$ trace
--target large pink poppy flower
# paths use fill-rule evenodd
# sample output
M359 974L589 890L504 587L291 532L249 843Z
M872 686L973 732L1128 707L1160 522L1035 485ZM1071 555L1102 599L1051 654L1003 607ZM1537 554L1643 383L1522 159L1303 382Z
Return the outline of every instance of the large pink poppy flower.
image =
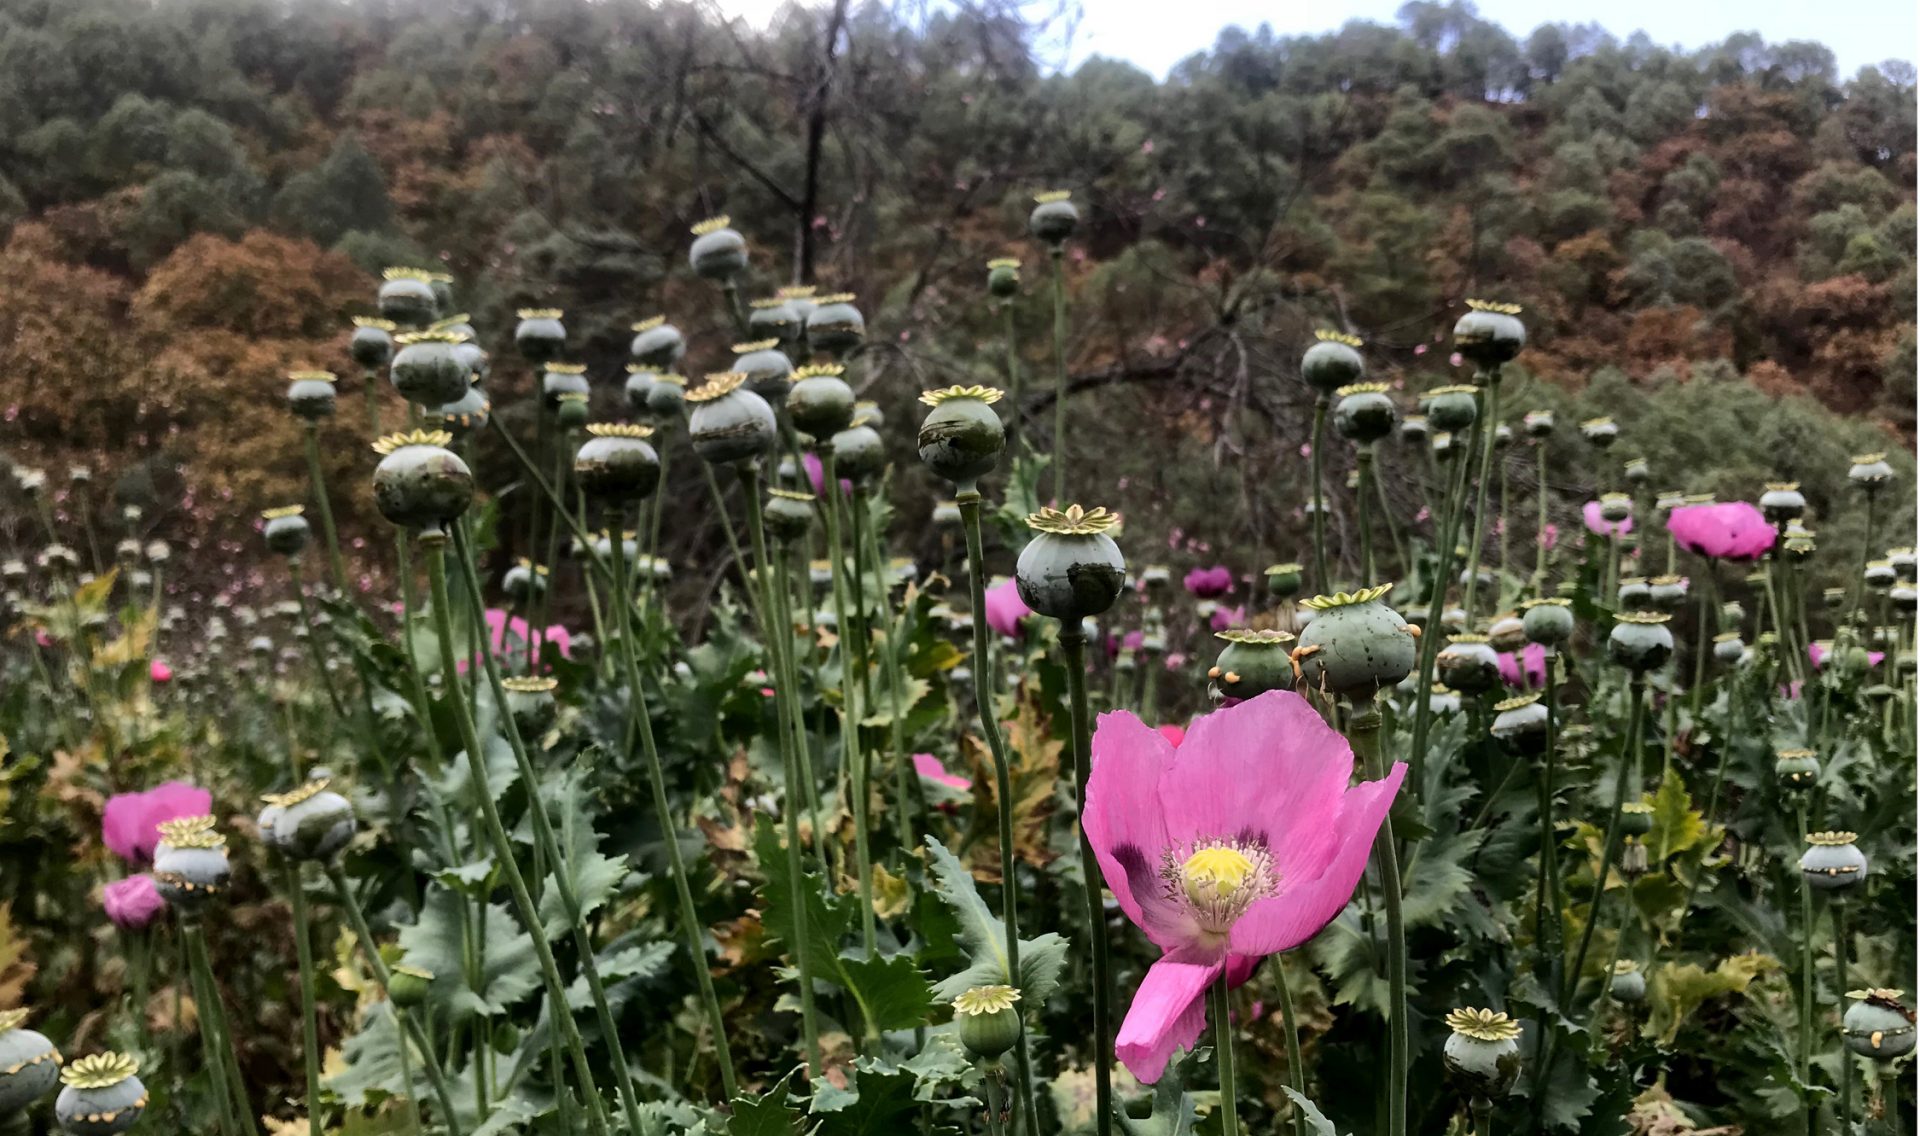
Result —
M1546 651L1543 645L1529 643L1518 652L1500 652L1497 659L1500 674L1506 685L1521 689L1537 689L1545 686L1546 674Z
M1230 608L1222 605L1215 608L1208 616L1210 630L1217 632L1244 625L1247 619L1245 605Z
M1600 501L1588 501L1583 507L1583 516L1586 528L1594 534L1604 536L1623 536L1631 533L1635 527L1631 515L1618 522L1609 522L1602 516Z
M1004 637L1017 638L1021 636L1020 621L1033 612L1019 596L1016 583L1009 578L988 588L985 592L986 619L991 628Z
M1092 767L1082 822L1106 880L1126 914L1165 954L1148 971L1116 1036L1116 1054L1142 1083L1158 1080L1174 1050L1191 1048L1205 1026L1204 994L1225 970L1229 982L1244 981L1263 957L1302 945L1331 921L1348 902L1368 859L1373 840L1405 773L1398 763L1384 780L1348 787L1354 758L1348 744L1298 694L1274 690L1194 721L1179 747L1127 711L1102 714L1092 744Z
M1230 594L1233 590L1233 577L1231 571L1223 565L1216 565L1208 568L1194 568L1185 575L1183 583L1185 588L1191 595L1201 599L1214 599Z
M108 883L103 889L102 904L108 918L121 930L141 930L150 925L166 907L166 901L160 894L151 876L141 873Z
M175 818L208 815L213 807L210 791L180 781L168 781L146 791L117 794L107 800L103 814L102 837L110 851L129 863L142 864L149 862L159 839L158 824Z
M1673 509L1667 520L1667 528L1681 548L1710 558L1743 561L1756 560L1773 547L1778 533L1756 506L1743 500L1716 504L1688 505Z
M498 608L486 608L483 614L493 655L497 658L512 658L524 654L530 641L531 627L526 620ZM563 657L571 658L571 634L563 625L555 624L545 628L542 634L542 654L547 643L554 644ZM460 659L455 662L459 673L466 674L470 660Z

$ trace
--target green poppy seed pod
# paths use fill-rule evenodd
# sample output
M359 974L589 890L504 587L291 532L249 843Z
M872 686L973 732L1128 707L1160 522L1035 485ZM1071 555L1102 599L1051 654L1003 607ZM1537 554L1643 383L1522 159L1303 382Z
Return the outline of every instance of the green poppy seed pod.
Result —
M384 319L356 317L352 320L354 328L348 347L349 356L356 364L369 371L384 368L389 364L395 349L393 335L398 326L392 321Z
M999 258L988 262L987 288L990 295L996 299L1007 300L1017 296L1021 282L1019 274L1020 263L1017 259L1007 258Z
M1429 421L1425 414L1411 414L1402 419L1399 429L1399 435L1402 440L1411 443L1423 442L1429 439L1431 432Z
M1663 666L1673 654L1674 640L1667 624L1671 617L1664 613L1642 612L1626 612L1619 616L1608 638L1608 655L1615 663L1637 674L1643 674Z
M224 837L213 830L213 817L202 816L165 821L159 826L160 838L154 853L152 873L158 892L173 906L187 913L195 912L225 891L230 872Z
M798 342L804 334L804 320L791 302L782 296L752 301L748 319L748 329L753 338L760 339L771 338L780 343L789 344Z
M148 1091L137 1075L137 1062L130 1056L118 1053L87 1055L60 1072L63 1088L56 1098L53 1114L61 1129L70 1136L114 1136L131 1128L140 1118L148 1103Z
M759 395L777 410L784 405L792 385L793 365L786 353L779 349L779 339L763 339L733 346L735 358L732 370L746 376L745 385L747 389Z
M1022 1021L1016 1005L1020 996L1018 990L1010 986L998 985L970 988L953 1000L954 1015L962 1045L976 1058L986 1061L996 1061L1018 1043L1022 1032Z
M748 261L748 248L744 237L730 226L730 218L722 215L701 221L690 229L694 239L690 246L688 256L689 265L695 274L705 279L725 282L745 271Z
M482 384L490 374L490 358L487 352L470 338L453 345L453 352L456 358L466 370L469 386Z
M647 393L647 410L657 421L670 422L678 419L684 411L687 391L686 381L683 377L668 373L660 373Z
M1620 805L1619 826L1621 832L1630 838L1647 835L1652 831L1654 820L1653 806L1645 801L1630 801Z
M1651 470L1647 459L1642 456L1626 460L1623 466L1623 475L1626 481L1634 485L1643 485L1651 478Z
M576 363L550 362L544 365L541 376L541 386L543 405L549 410L557 410L563 397L569 395L589 396L591 388L587 378L585 365Z
M1912 547L1901 547L1888 550L1887 560L1894 568L1900 580L1910 583L1916 582L1916 571L1920 569L1920 558Z
M1523 417L1522 424L1525 431L1529 436L1538 439L1542 439L1552 436L1555 424L1555 416L1553 411L1544 409L1527 412Z
M431 287L431 274L421 270L405 268L387 268L383 274L383 281L378 292L377 302L382 318L402 328L422 328L433 321L439 313L438 301Z
M1608 995L1614 1002L1626 1005L1635 1005L1644 1001L1647 993L1647 981L1637 964L1631 960L1621 960L1616 964L1609 981Z
M1856 833L1829 831L1809 834L1806 839L1808 847L1800 859L1799 866L1803 879L1814 889L1837 892L1848 890L1864 881L1868 870L1868 859L1855 845Z
M804 540L811 528L815 515L815 499L812 493L775 488L770 490L764 511L764 520L769 533L778 543L787 544Z
M1505 615L1495 620L1489 628L1488 633L1489 642L1496 652L1513 652L1521 650L1529 641L1523 620L1518 615Z
M828 439L851 424L856 400L853 390L842 378L843 368L838 364L817 364L797 368L787 398L786 411L796 429L820 440Z
M855 297L851 292L818 296L815 308L806 316L806 332L808 343L814 350L842 358L864 343L866 327L864 317L854 303Z
M1243 700L1273 690L1294 690L1296 679L1291 653L1296 636L1283 631L1234 629L1215 634L1227 644L1207 673L1209 681L1208 693L1212 701L1219 704L1228 699Z
M1457 635L1465 632L1468 617L1464 608L1453 606L1444 609L1441 616L1441 630L1449 635Z
M1504 449L1512 444L1514 437L1511 427L1503 423L1496 425L1494 432L1493 439L1496 448Z
M428 273L428 282L435 299L438 312L454 311L455 300L452 288L453 278L449 273L436 271Z
M1876 591L1885 591L1891 588L1898 578L1891 561L1883 560L1868 562L1863 572L1862 579L1868 587Z
M918 433L918 450L921 461L937 476L950 482L963 492L973 488L978 478L994 469L1005 446L1005 428L991 405L1002 397L1002 392L987 386L955 386L923 393L919 401L931 408Z
M1120 519L1102 507L1086 511L1074 504L1063 511L1049 507L1027 517L1027 525L1034 534L1017 559L1015 581L1018 594L1031 610L1070 625L1107 612L1123 591L1127 574L1124 556L1108 533Z
M302 506L294 505L265 510L262 515L264 521L263 536L269 550L283 556L290 557L299 555L309 544L312 536L311 527L304 517Z
M1910 614L1920 608L1920 593L1912 584L1900 583L1889 589L1887 593L1890 605L1897 611Z
M490 420L491 401L478 386L469 386L461 398L428 411L423 416L429 424L447 431L457 440L470 437L484 429Z
M1472 426L1478 415L1478 388L1466 385L1451 385L1432 389L1423 396L1426 416L1435 429L1452 434L1466 430Z
M1598 417L1584 421L1579 425L1583 439L1598 449L1605 450L1611 447L1618 437L1619 428L1610 417Z
M1501 682L1498 657L1485 635L1462 633L1449 637L1447 644L1436 656L1435 673L1438 679L1453 689L1469 695L1484 693L1497 687Z
M1329 330L1315 331L1316 343L1305 352L1301 359L1300 374L1303 381L1320 395L1331 396L1341 388L1359 383L1365 375L1364 360L1359 350L1362 341L1357 337Z
M383 455L373 474L375 504L384 517L397 526L420 532L436 532L466 512L472 501L475 480L467 464L445 446L453 439L448 431L414 431L385 436L373 445L376 453Z
M1449 1076L1468 1096L1491 1100L1503 1098L1518 1079L1523 1064L1519 1047L1520 1025L1504 1013L1481 1009L1455 1009L1444 1019L1452 1032L1443 1046L1443 1064Z
M1633 500L1628 494L1608 492L1602 494L1599 500L1600 507L1599 512L1604 520L1617 524L1630 518L1633 514Z
M596 423L586 427L590 436L577 450L573 465L575 480L589 501L604 506L623 508L651 495L658 486L660 475L659 456L647 440L653 433L651 428L635 424Z
M50 1090L60 1079L62 1056L49 1038L24 1026L29 1012L23 1008L0 1011L0 1115L12 1116L19 1113Z
M1029 231L1036 238L1056 248L1073 236L1080 222L1080 215L1070 199L1070 191L1058 190L1036 194L1033 199L1035 203L1028 220Z
M301 862L329 862L350 841L357 827L354 809L345 797L328 789L328 779L316 778L288 793L268 797L269 809L278 806L268 841L272 847L293 860Z
M1463 707L1463 703L1458 693L1453 691L1444 684L1435 682L1431 687L1429 693L1429 708L1435 715L1444 715L1458 713Z
M1851 1003L1843 1014L1841 1029L1844 1044L1850 1052L1879 1061L1890 1061L1913 1052L1916 1042L1915 1012L1902 1001L1900 991L1886 987L1846 992Z
M624 384L624 392L630 412L637 416L643 416L649 413L648 398L651 390L658 380L658 373L652 369L639 364L630 364L627 368L628 376Z
M1641 577L1626 577L1621 580L1616 593L1617 606L1623 611L1643 611L1652 609L1652 589L1648 580Z
M1570 600L1557 597L1530 601L1522 607L1522 621L1528 641L1549 647L1558 647L1566 643L1573 633L1575 623Z
M555 695L557 681L551 677L539 676L513 676L502 680L506 708L522 737L535 738L545 735L557 719L558 707Z
M502 576L502 592L516 604L524 604L547 591L549 573L547 567L534 565L529 559L521 558Z
M1847 475L1850 481L1870 493L1878 490L1892 479L1893 471L1883 452L1856 454L1852 459Z
M1455 350L1481 370L1497 367L1511 361L1526 346L1525 326L1518 317L1522 310L1518 305L1477 300L1467 300L1469 311L1460 317L1453 330Z
M726 465L756 460L771 451L777 439L778 427L774 410L763 398L744 388L745 376L735 372L709 375L701 388L687 393L687 401L694 405L688 420L689 437L697 454L709 464Z
M405 965L399 965L391 968L387 989L388 996L395 1006L404 1009L414 1009L426 1004L434 977L433 973L419 968Z
M1820 766L1815 752L1811 749L1794 748L1777 751L1774 769L1776 781L1782 793L1794 797L1802 796L1814 788L1819 778Z
M857 484L863 483L880 474L886 466L886 454L884 441L878 431L862 416L849 427L832 435L830 445L838 475Z
M332 416L335 412L336 396L336 377L329 371L293 371L288 375L289 383L286 395L290 409L295 416L309 422L315 422Z
M1461 446L1452 433L1443 431L1432 435L1430 441L1431 452L1435 459L1443 464L1450 462L1457 456Z
M539 366L558 360L565 351L566 334L562 319L562 310L555 308L526 308L517 310L518 321L514 333L514 343L517 351L532 365Z
M1263 574L1270 592L1277 598L1289 599L1299 594L1304 582L1304 568L1300 563L1289 562L1270 566Z
M630 329L636 332L630 344L630 355L636 363L662 371L670 371L682 360L686 350L685 339L679 329L668 323L664 316L656 316L633 324Z
M1757 504L1766 519L1777 526L1799 518L1804 514L1807 504L1797 482L1771 482L1766 484Z
M586 393L572 392L558 394L554 407L555 422L562 430L570 433L587 425L590 416L589 397Z
M1541 700L1539 694L1529 694L1496 703L1495 715L1489 733L1508 751L1521 756L1537 756L1545 752L1547 740L1549 709Z
M1718 634L1714 637L1712 651L1715 660L1724 665L1731 666L1740 662L1746 655L1746 646L1738 631L1731 631Z
M1416 666L1418 634L1383 601L1392 585L1381 585L1353 592L1318 596L1301 602L1314 616L1301 631L1293 656L1300 669L1300 680L1309 689L1323 690L1358 701L1371 698L1405 678Z
M1333 411L1334 426L1341 436L1358 445L1367 445L1388 437L1393 431L1398 412L1387 392L1389 388L1386 383L1361 383L1341 387L1336 392L1338 398Z
M458 400L469 386L469 367L455 354L454 347L460 340L452 332L422 331L400 335L397 340L400 346L389 367L390 381L406 400L424 408L436 407Z
M1665 575L1654 577L1648 581L1649 601L1654 609L1670 612L1678 610L1688 597L1689 583L1687 577Z

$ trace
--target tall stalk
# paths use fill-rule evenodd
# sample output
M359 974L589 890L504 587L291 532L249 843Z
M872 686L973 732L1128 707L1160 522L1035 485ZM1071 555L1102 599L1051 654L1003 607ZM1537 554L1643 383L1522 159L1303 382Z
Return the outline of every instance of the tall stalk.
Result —
M1476 420L1476 429L1481 443L1479 472L1476 482L1467 576L1464 586L1463 603L1469 628L1473 626L1476 593L1486 531L1488 493L1497 447L1500 399L1501 368L1497 365L1486 372L1486 394L1480 415Z
M1620 814L1627 797L1629 784L1638 780L1640 751L1644 729L1644 705L1645 677L1637 672L1630 678L1628 713L1619 768L1589 912L1571 968L1567 973L1560 1004L1570 1007L1577 991L1605 899L1607 882L1620 847Z
M1111 1015L1112 981L1101 872L1083 823L1090 768L1091 741L1085 656L1086 632L1083 620L1061 623L1060 634L1070 698L1071 737L1082 870L1087 899L1087 919L1093 959L1095 1072L1096 1076L1096 1130L1099 1136L1110 1136L1113 1124L1112 1069L1113 1052ZM975 617L984 617L984 605Z
M311 926L302 868L298 863L290 863L286 872L293 913L301 996L303 1059L307 1090L306 1106L309 1136L320 1136L322 1129L319 1113L320 1095L320 1064L313 955L310 942Z
M842 509L847 508L851 520L851 506L843 494L830 447L822 454L827 503L829 543L835 592L836 616L841 647L842 695L846 711L842 719L842 763L849 789L849 806L854 825L857 884L860 890L862 947L870 957L877 952L877 925L873 907L870 820L869 758L860 732L867 710L868 665L864 616L864 599L857 531L854 535L853 580L848 583L841 527Z
M1278 998L1281 1010L1288 1065L1289 1083L1294 1092L1305 1098L1306 1088L1297 1021L1293 1001L1286 977L1284 965L1276 961L1274 968ZM1307 1125L1305 1113L1298 1102L1289 1102L1295 1136L1307 1136Z
M318 424L309 420L304 427L304 441L311 488L322 524L323 535L327 545L332 584L337 595L346 595L344 564L321 463L317 436Z
M1536 561L1532 587L1538 595L1545 595L1548 555L1547 538L1549 507L1547 468L1548 438L1541 437L1536 448L1537 497L1536 542Z
M1213 1020L1216 1058L1219 1069L1219 1095L1221 1104L1222 1136L1238 1136L1239 1128L1237 1112L1237 1087L1230 1016L1230 1003L1227 968L1222 966L1218 980L1211 985L1207 995Z
M1465 486L1466 461L1456 456L1456 467L1437 534L1435 573L1432 578L1427 617L1418 648L1418 681L1410 759L1409 779L1417 796L1423 792L1427 743L1432 722L1431 691L1441 636L1440 630Z
M1392 1014L1389 1025L1388 1108L1388 1136L1407 1136L1407 1083L1409 1067L1410 1037L1408 1017L1406 940L1402 907L1402 884L1397 843L1390 815L1383 822L1375 838L1374 856L1379 867L1388 942L1389 1001ZM1382 716L1375 698L1355 707L1346 729L1353 752L1361 758L1363 776L1373 781L1386 777L1386 767L1381 751Z
M1848 978L1848 936L1844 901L1836 894L1830 898L1828 905L1833 924L1835 961L1835 987L1836 999L1844 1010ZM1848 1050L1843 1037L1838 1048L1840 1068L1840 1087L1837 1105L1839 1112L1838 1132L1845 1136L1852 1136L1852 1096L1853 1054Z
M235 1088L229 1081L229 1055L223 1051L228 1043L219 1025L220 1015L218 996L207 961L203 936L197 920L182 921L182 933L187 952L205 1063L217 1102L219 1123L223 1131L233 1136L249 1136L253 1131L249 1109L236 1116Z
M1053 450L1054 475L1053 484L1055 504L1065 501L1066 413L1067 385L1066 344L1066 301L1063 262L1063 244L1054 243L1050 251L1054 316L1053 327L1053 341L1056 375Z
M1014 303L1009 299L1001 302L1003 320L1010 415L1008 426L1009 442L1017 442L1021 435L1023 412L1021 397L1022 371L1019 358Z
M1373 543L1371 530L1370 489L1374 476L1373 469L1375 454L1375 443L1368 442L1358 447L1357 455L1358 471L1358 483L1356 488L1358 523L1361 547L1361 581L1375 580Z
M1313 417L1309 451L1314 564L1317 588L1330 595L1336 590L1329 576L1325 548L1325 505L1322 450L1329 399L1325 392L1316 396Z

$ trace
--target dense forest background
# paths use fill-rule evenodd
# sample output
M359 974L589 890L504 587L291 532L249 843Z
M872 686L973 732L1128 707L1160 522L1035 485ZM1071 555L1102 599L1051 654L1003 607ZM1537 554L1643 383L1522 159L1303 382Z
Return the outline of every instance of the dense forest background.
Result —
M1801 476L1815 499L1841 490L1848 448L1907 448L1914 424L1915 75L1899 62L1842 77L1825 47L1740 36L1692 53L1555 23L1517 39L1460 3L1408 3L1396 28L1356 22L1331 35L1286 38L1230 30L1159 83L1129 65L1099 60L1053 75L1036 59L1033 12L991 0L930 14L866 2L786 11L764 35L687 3L569 0L315 3L290 0L0 0L0 451L26 465L93 464L150 531L225 554L199 570L243 577L255 511L303 492L298 433L279 396L289 367L346 370L347 316L369 312L378 269L392 263L445 268L496 356L493 399L512 424L532 380L509 346L515 307L559 305L610 414L617 409L629 322L665 311L693 337L690 371L720 369L732 339L713 291L684 270L688 225L722 211L756 243L752 295L793 280L857 292L874 336L860 382L897 415L898 458L910 464L911 396L939 382L1001 379L1000 323L985 302L984 261L1011 253L1029 261L1020 325L1036 407L1046 396L1045 256L1023 232L1033 191L1070 188L1088 220L1066 263L1074 299L1070 457L1075 497L1148 518L1174 547L1250 546L1276 558L1299 533L1308 397L1293 368L1315 325L1364 335L1374 369L1412 392L1448 377L1446 333L1468 295L1522 302L1532 337L1516 402L1619 415L1627 438L1604 460L1569 441L1554 471L1557 510L1576 506L1628 456L1648 456L1663 485L1750 495L1766 476ZM364 420L346 412L327 430L330 470L351 525L366 521ZM934 490L906 469L897 493L908 507ZM1414 512L1414 463L1395 490ZM673 540L705 540L691 515Z

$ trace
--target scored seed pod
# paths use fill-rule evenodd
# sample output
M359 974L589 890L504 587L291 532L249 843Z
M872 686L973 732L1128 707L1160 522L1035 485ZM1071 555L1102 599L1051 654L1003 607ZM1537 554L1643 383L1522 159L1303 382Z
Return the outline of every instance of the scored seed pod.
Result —
M393 267L385 269L377 300L382 318L402 328L423 328L437 318L439 311L438 301L431 286L432 273L419 269Z
M264 510L261 515L264 521L263 536L269 550L285 557L299 556L309 544L312 536L311 527L303 515L304 506L291 505Z
M735 345L732 349L736 356L731 370L746 375L746 387L763 398L777 410L784 405L792 385L793 365L787 354L779 348L779 339L765 339Z
M724 465L755 461L772 450L778 435L777 419L772 407L760 396L744 388L745 376L737 372L709 374L701 387L686 393L686 401L693 406L688 422L689 437L697 454L710 464Z
M452 275L442 271L432 271L427 274L429 286L434 294L438 310L443 313L454 309L453 281Z
M689 248L688 261L695 274L705 279L723 282L731 280L745 270L748 262L748 248L745 238L730 226L730 218L724 214L701 221L690 228L694 239Z
M1518 1079L1522 1064L1519 1042L1521 1026L1504 1013L1483 1009L1455 1009L1444 1020L1452 1032L1443 1046L1443 1064L1447 1072L1470 1096L1491 1100L1504 1097Z
M1602 416L1589 419L1580 423L1580 430L1582 438L1597 449L1605 450L1611 447L1617 439L1619 432L1617 424L1609 417Z
M453 349L463 340L454 332L428 330L403 334L397 337L398 348L389 367L390 382L408 401L425 408L435 407L458 400L469 387L470 368Z
M1640 611L1652 609L1652 590L1649 581L1642 577L1626 577L1621 580L1616 592L1617 607L1626 611Z
M1300 377L1308 386L1322 396L1331 396L1341 388L1359 383L1365 375L1364 359L1359 350L1362 342L1358 337L1331 330L1315 330L1316 343L1303 354L1300 365Z
M659 380L659 373L651 368L641 364L629 364L626 369L628 376L624 384L624 393L630 412L641 417L650 413L648 398L652 388Z
M1079 212L1070 199L1071 191L1055 190L1035 194L1033 198L1035 204L1029 215L1028 224L1029 232L1038 239L1057 248L1073 236L1080 222Z
M1435 675L1446 685L1466 695L1482 694L1495 688L1501 683L1498 657L1485 634L1459 633L1449 637L1446 645L1435 658Z
M647 440L654 430L639 424L595 423L586 427L590 437L577 450L573 465L575 480L588 500L596 504L621 508L650 496L659 485L660 461L657 453Z
M1422 397L1426 417L1435 429L1450 434L1457 434L1470 428L1477 418L1479 406L1479 393L1477 387L1456 384L1435 388L1425 393Z
M1523 309L1519 305L1471 299L1466 301L1469 310L1456 322L1453 332L1455 350L1481 370L1496 368L1512 360L1524 348L1526 341L1525 327L1519 317Z
M1022 1031L1022 1020L1016 1007L1021 993L1010 985L991 985L967 989L953 1000L953 1011L962 1046L978 1060L996 1062L1019 1042Z
M1739 631L1730 631L1717 634L1713 637L1712 653L1715 660L1724 665L1730 666L1740 663L1746 656L1747 649Z
M502 680L506 709L523 738L537 738L545 735L557 719L558 707L555 695L558 680L545 676L512 676Z
M1902 999L1901 991L1888 987L1848 991L1846 996L1851 1003L1843 1014L1841 1032L1845 1046L1852 1053L1880 1061L1891 1061L1914 1051L1916 1042L1916 1014Z
M667 423L677 420L684 413L688 383L684 377L669 373L660 373L647 393L647 410L658 422Z
M1208 695L1215 704L1248 699L1271 690L1293 690L1297 679L1291 655L1295 635L1281 630L1230 629L1215 634L1227 644L1207 673L1209 680Z
M757 338L771 338L782 344L792 344L798 342L804 334L804 322L791 301L782 296L752 300L748 320L748 330Z
M1528 641L1549 647L1561 647L1570 639L1575 627L1575 621L1571 608L1571 600L1558 597L1530 600L1521 605L1521 618Z
M1791 748L1776 751L1776 760L1774 770L1776 781L1782 792L1791 796L1799 796L1811 791L1817 783L1820 773L1820 765L1815 751L1805 748Z
M918 432L918 450L921 461L937 476L952 483L963 493L973 489L979 477L993 470L1005 446L1005 427L991 406L1002 398L1002 392L989 386L956 386L924 392L919 400L930 409Z
M1668 625L1671 617L1665 613L1645 612L1626 612L1619 615L1608 637L1608 653L1612 661L1634 673L1643 674L1663 666L1673 654L1674 640Z
M466 392L458 399L426 412L423 417L429 425L438 427L450 433L457 440L468 438L482 431L490 421L491 401L479 386L469 386Z
M1644 1001L1647 993L1647 980L1634 960L1618 960L1609 979L1608 993L1611 1000L1624 1005L1635 1005Z
M265 797L269 808L276 808L270 836L263 825L262 833L271 846L291 859L300 862L329 862L351 839L358 828L353 806L344 796L329 789L329 778L317 777L289 792Z
M1549 720L1549 709L1538 693L1533 693L1498 702L1494 708L1496 716L1490 726L1490 734L1511 752L1524 756L1536 756L1545 753Z
M987 262L987 289L990 296L1003 301L1010 300L1018 295L1021 281L1020 274L1021 262L1016 258L997 258Z
M453 439L449 432L416 430L382 437L372 447L382 457L373 474L376 507L391 524L423 533L437 533L468 510L474 494L474 478L466 463L446 447Z
M1071 626L1108 611L1124 589L1127 572L1124 557L1109 533L1119 522L1119 516L1099 507L1087 511L1076 503L1063 511L1049 506L1025 518L1033 535L1018 557L1015 572L1016 591L1031 610Z
M796 429L818 440L825 440L851 424L855 411L856 395L843 378L844 368L839 364L811 364L795 369L785 408Z
M332 416L335 412L337 377L331 372L320 370L302 370L288 373L289 384L286 394L289 408L296 417L309 422L316 422Z
M1847 473L1849 480L1869 493L1875 492L1893 479L1893 470L1882 451L1854 455Z
M563 397L567 395L589 395L591 388L586 376L586 365L577 363L549 362L544 365L541 377L542 402L548 410L557 410Z
M354 329L348 345L349 356L356 364L369 371L381 369L389 364L395 348L393 336L398 326L394 321L379 318L353 317L352 322Z
M62 1056L50 1039L36 1031L24 1027L30 1012L23 1008L0 1011L0 1115L14 1116L49 1091L60 1079Z
M1890 560L1875 560L1868 563L1862 572L1862 581L1868 588L1880 592L1888 591L1899 578Z
M565 350L566 336L562 310L557 308L524 308L517 311L518 322L514 332L514 343L521 356L536 367L558 360Z
M768 531L775 541L785 544L803 541L810 530L816 514L816 499L812 493L773 487L769 492L764 511L764 520Z
M663 371L670 371L681 361L687 349L683 334L662 316L655 316L630 325L635 334L630 344L630 355L636 363Z
M1689 581L1687 577L1675 575L1664 575L1651 578L1648 582L1648 598L1653 608L1664 611L1673 612L1679 609L1687 599L1689 590Z
M1333 409L1333 419L1336 430L1341 436L1359 446L1371 445L1393 433L1397 411L1388 393L1389 387L1387 383L1358 383L1339 387L1335 393L1338 399Z
M1796 481L1767 482L1757 504L1765 519L1777 526L1800 518L1805 512L1807 502Z
M231 872L223 836L214 830L215 819L209 815L169 820L158 825L160 837L153 858L153 875L157 889L170 904L187 914L196 912L225 890Z
M832 435L830 445L838 476L858 484L866 482L879 475L886 466L886 454L884 440L875 427L872 416L860 413L849 427Z
M855 305L854 293L836 293L818 296L812 311L806 316L806 334L809 345L816 350L842 359L864 343L866 332L865 318Z
M1799 866L1803 879L1814 889L1837 892L1850 889L1864 881L1868 870L1868 859L1856 846L1857 834L1843 831L1825 831L1806 835L1808 847L1800 859Z
M111 1136L128 1130L138 1121L148 1104L148 1092L137 1075L138 1063L131 1055L108 1052L80 1058L60 1072L63 1087L54 1104L55 1118L63 1131L73 1136Z
M1900 580L1909 583L1915 582L1917 573L1920 573L1920 557L1912 547L1900 547L1887 550L1887 558L1894 568Z
M1508 614L1495 619L1488 629L1488 641L1497 652L1515 652L1521 650L1529 641L1524 623L1517 614Z
M1302 607L1315 614L1302 631L1292 657L1300 669L1300 679L1308 688L1323 690L1361 702L1402 681L1416 667L1418 632L1383 601L1393 585L1380 585L1355 592L1317 596L1300 602Z

